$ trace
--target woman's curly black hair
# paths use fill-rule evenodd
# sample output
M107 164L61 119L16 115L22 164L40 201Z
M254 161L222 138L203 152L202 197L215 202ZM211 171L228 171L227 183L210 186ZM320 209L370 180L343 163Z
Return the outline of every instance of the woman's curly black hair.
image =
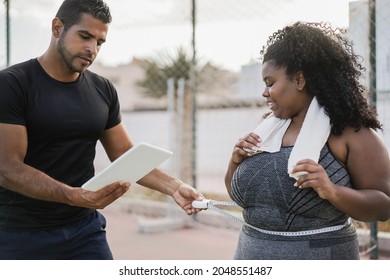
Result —
M369 105L366 96L366 90L359 82L359 78L364 69L360 62L362 58L354 53L351 41L345 35L345 30L332 28L328 23L317 23L297 22L276 32L271 36L260 52L263 62L272 60L276 67L285 67L287 75L291 77L299 71L302 71L306 81L306 87L310 95L316 96L320 105L324 106L325 110L329 116L332 126L332 133L339 135L347 125L357 130L363 127L382 129L374 108Z

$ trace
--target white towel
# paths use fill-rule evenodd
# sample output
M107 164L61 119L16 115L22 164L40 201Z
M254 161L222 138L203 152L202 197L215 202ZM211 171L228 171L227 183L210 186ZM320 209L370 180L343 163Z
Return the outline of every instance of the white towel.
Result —
M300 131L288 161L288 168L287 172L291 171L298 161L304 159L311 159L318 162L321 149L322 149L328 138L331 130L330 120L323 107L319 105L316 97L314 97L309 107ZM290 124L291 119L279 119L272 114L265 118L254 131L262 140L260 146L256 152L251 151L253 154L257 152L268 152L273 153L279 151L282 143L282 139L286 131ZM289 175L297 180L302 173Z

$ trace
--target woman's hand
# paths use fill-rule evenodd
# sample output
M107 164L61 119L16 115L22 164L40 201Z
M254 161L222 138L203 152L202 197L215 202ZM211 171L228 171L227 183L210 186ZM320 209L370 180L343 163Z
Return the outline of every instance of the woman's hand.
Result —
M257 151L261 141L260 137L256 134L252 132L239 139L239 141L235 144L232 155L231 161L236 164L239 164L245 159Z
M321 198L329 200L333 196L335 192L335 186L330 180L328 175L322 165L319 164L314 161L309 159L300 160L292 170L291 172L292 174L297 173L304 173L300 176L295 184L296 187L301 188L313 188L318 194Z

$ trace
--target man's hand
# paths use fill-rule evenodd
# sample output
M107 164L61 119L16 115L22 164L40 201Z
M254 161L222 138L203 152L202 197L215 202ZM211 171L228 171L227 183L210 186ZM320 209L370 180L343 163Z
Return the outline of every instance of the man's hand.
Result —
M201 209L193 208L191 203L195 200L203 200L204 198L202 194L198 191L189 185L184 183L183 183L172 193L172 197L181 208L189 215L194 214L200 211L201 211Z
M102 209L109 205L124 194L130 187L130 183L126 182L115 182L96 191L92 191L86 190L82 188L72 188L70 200L69 204L76 206L94 209Z

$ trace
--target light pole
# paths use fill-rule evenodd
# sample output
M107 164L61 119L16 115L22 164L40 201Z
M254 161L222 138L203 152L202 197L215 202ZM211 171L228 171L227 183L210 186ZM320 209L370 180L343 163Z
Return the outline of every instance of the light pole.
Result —
M10 64L10 17L9 12L10 0L4 0L5 5L6 9L6 66L8 67Z

